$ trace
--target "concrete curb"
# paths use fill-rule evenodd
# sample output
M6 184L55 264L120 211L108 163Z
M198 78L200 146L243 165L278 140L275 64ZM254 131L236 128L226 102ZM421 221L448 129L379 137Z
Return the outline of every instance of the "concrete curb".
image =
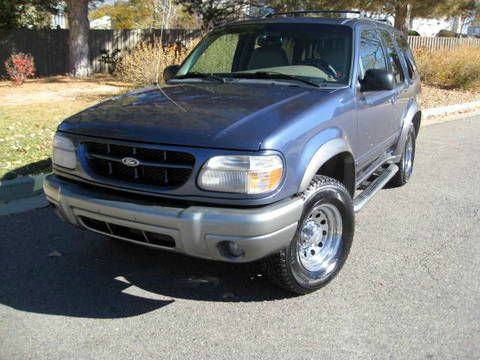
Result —
M465 103L433 108L423 110L423 114L426 118L434 116L442 116L460 112L472 111L476 109L480 109L480 101L471 102Z
M0 203L5 203L9 202L13 200L17 200L34 196L42 193L43 189L43 180L47 174L42 174L35 176L28 176L17 179L0 181Z

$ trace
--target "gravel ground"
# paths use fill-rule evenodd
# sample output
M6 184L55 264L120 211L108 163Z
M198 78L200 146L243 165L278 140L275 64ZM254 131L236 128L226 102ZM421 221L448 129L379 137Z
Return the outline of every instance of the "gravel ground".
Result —
M480 92L478 91L447 90L425 85L422 85L422 107L426 109L458 104L477 101L480 101Z
M94 234L74 229L58 220L49 208L0 218L0 359L133 359L148 358L275 359L284 358L307 359L478 359L480 352L480 187L478 183L480 176L480 117L423 127L419 136L416 171L411 183L402 188L384 190L358 215L354 244L345 268L329 286L309 296L293 297L270 285L255 266L238 266L204 261L146 249L106 240Z
M61 102L84 101L82 102L97 101L109 97L128 90L133 85L121 82L107 75L97 75L85 79L81 79L64 76L55 76L28 80L21 86L14 86L8 81L0 81L0 106L22 106L34 104Z

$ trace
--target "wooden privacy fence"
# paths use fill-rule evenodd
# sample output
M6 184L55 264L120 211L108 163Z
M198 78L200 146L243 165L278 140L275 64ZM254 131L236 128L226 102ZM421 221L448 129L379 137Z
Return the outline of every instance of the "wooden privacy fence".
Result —
M64 74L69 72L68 30L61 29L57 30L36 30L20 29L6 32L0 32L0 76L6 75L3 63L12 52L22 52L31 54L34 58L37 76L44 76ZM118 49L124 52L134 48L139 42L151 42L155 40L159 40L161 35L164 44L179 41L184 42L199 35L199 30L170 29L162 31L156 30L91 30L89 34L90 58L91 65L94 72L104 72L108 68L101 60L103 49L110 51Z
M432 50L448 49L457 47L462 46L480 46L480 39L472 38L457 38L435 37L408 36L408 40L410 45L413 49L418 48L426 48Z
M4 61L13 52L22 52L29 53L34 57L38 76L48 76L68 73L69 56L68 51L68 30L36 30L20 29L0 33L0 77L5 75ZM90 61L94 72L106 72L107 66L101 60L103 49L110 51L118 49L124 52L133 48L140 42L150 42L160 38L161 30L91 30L89 35ZM459 46L480 46L480 39L462 38L416 37L412 36L408 39L412 48L419 48L424 47L432 50L436 49L451 48ZM200 34L199 30L168 29L163 31L163 44L178 41L183 42Z

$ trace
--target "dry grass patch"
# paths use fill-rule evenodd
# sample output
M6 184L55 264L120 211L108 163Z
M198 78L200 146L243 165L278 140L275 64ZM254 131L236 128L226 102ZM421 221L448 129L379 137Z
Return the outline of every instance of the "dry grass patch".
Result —
M415 57L422 76L422 80L424 84L444 89L457 89L477 91L480 89L480 47L466 46L452 49L432 51L425 49L417 49L415 52Z
M151 43L147 42L141 43L135 47L132 51L122 57L117 67L116 74L123 81L140 85L150 85L154 83L159 83L163 82L163 70L170 65L181 64L189 53L198 43L200 39L193 39L185 45L179 44L171 44L164 46L158 41Z

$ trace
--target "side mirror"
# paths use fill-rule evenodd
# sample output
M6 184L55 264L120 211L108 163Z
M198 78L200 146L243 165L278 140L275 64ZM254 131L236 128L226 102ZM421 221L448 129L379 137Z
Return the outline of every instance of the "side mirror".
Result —
M394 75L390 72L385 70L377 69L370 69L366 71L366 72L363 80L360 80L361 88L361 92L372 91L384 91L393 90L395 86L395 82Z
M164 81L167 81L171 79L176 76L177 73L180 68L180 66L178 65L173 65L166 67L164 70L163 77Z

